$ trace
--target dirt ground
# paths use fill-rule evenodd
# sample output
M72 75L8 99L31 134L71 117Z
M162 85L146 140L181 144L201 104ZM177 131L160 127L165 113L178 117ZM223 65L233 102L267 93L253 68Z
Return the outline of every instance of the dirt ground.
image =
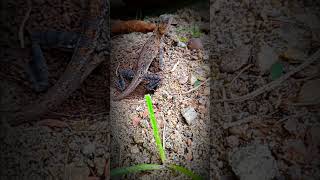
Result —
M26 73L26 63L31 59L31 52L29 36L25 33L25 49L20 48L18 36L19 27L27 10L27 1L2 1L1 40L1 113L1 162L0 179L86 179L90 173L89 166L95 166L99 175L104 171L105 159L109 158L109 127L107 102L109 101L108 86L108 70L106 62L99 66L88 78L77 91L53 112L49 112L41 121L31 124L26 124L16 127L9 126L10 121L15 119L6 118L12 111L21 109L43 95L34 91ZM78 1L62 1L58 0L42 1L32 1L32 10L28 21L25 26L26 31L39 31L54 30L79 32L82 17L85 10ZM73 53L57 49L42 49L49 68L49 82L51 87L63 72Z
M277 62L282 64L282 74L289 73L302 64L310 61L309 57L319 50L320 14L318 1L288 1L284 0L256 1L229 1L218 0L210 2L210 19L212 76L211 93L212 102L211 107L211 143L212 147L211 158L211 179L236 179L236 175L241 179L320 179L319 162L319 91L319 57L310 65L284 80L271 90L265 91L255 96L250 96L240 101L227 101L220 103L214 101L220 99L227 99L243 96L260 88L277 79L273 79L273 73L278 72L272 65Z
M173 13L175 21L164 39L164 71L159 70L158 58L156 58L150 70L160 75L161 83L155 91L151 93L157 119L169 163L179 164L201 175L206 179L228 180L235 179L298 179L320 179L319 162L320 131L319 56L310 64L313 55L318 52L320 45L320 3L315 0L302 1L294 0L242 0L236 1L210 0L210 8L199 9L191 7L182 8ZM111 100L120 92L116 86L116 71L125 67L132 67L137 59L139 51L151 33L135 33L112 36L112 53L110 64L113 69L109 72L106 63L99 66L88 78L77 91L54 112L49 112L40 122L13 127L9 126L6 116L1 117L0 135L1 145L0 179L87 179L89 174L102 174L106 159L111 159L110 168L124 167L142 163L161 163L156 147L143 95L147 93L142 83L130 97L120 101ZM3 35L0 40L1 50L0 74L1 82L1 101L0 108L3 115L31 103L42 95L34 92L25 70L26 63L31 57L29 35L25 35L26 49L20 48L18 37L19 26L27 9L26 1L2 1L1 31ZM33 0L33 6L30 17L26 25L27 31L52 29L67 31L79 31L80 23L84 8L80 1L66 0ZM49 79L50 85L54 84L63 71L73 54L56 49L45 49L44 51L50 74ZM167 176L171 179L187 179L184 175L168 171L153 171L124 176L123 179L162 179ZM203 48L197 49L190 48L185 40L190 40L194 36L199 36ZM157 20L159 16L151 16L144 19L151 22ZM306 66L290 76L286 75L303 65ZM200 36L192 27L200 27ZM90 167L94 167L96 172L90 171ZM109 94L111 99L109 112Z
M194 87L194 82L190 81L190 77L197 77L200 83L204 82L208 79L210 74L209 57L209 34L202 33L200 38L204 49L191 50L186 47L178 45L179 37L191 38L189 30L194 26L200 27L206 24L209 30L209 18L203 15L208 13L208 8L201 14L189 8L179 10L173 15L175 23L164 38L164 70L160 71L158 62L160 58L155 59L150 71L161 75L161 83L152 96L157 120L161 130L160 131L161 138L164 139L164 145L168 160L168 163L172 163L184 166L205 177L209 178L209 126L210 120L208 108L209 108L210 83L206 83L197 89L189 93L185 93ZM110 113L111 123L111 147L117 147L112 149L111 156L111 168L120 167L125 167L141 163L161 163L156 147L143 94L146 94L143 83L129 98L119 101L111 101L111 109ZM116 36L112 38L112 50L111 67L119 67L111 72L111 95L116 96L119 92L116 85L117 78L116 71L123 68L130 68L137 62L138 54L143 45L153 32L145 34L141 33L133 33ZM170 171L155 172L145 173L129 176L130 179L160 179L164 177L175 179L186 179L184 175L174 173ZM183 108L191 108L196 111L197 117L190 125L185 121L181 113ZM159 18L157 17L150 17L145 20L151 22ZM126 82L127 86L130 82Z

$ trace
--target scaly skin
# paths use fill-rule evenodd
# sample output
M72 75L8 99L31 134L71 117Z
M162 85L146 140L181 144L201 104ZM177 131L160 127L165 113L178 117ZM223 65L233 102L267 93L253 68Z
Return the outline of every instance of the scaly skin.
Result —
M141 82L144 78L148 72L148 70L155 57L158 55L163 35L167 32L169 26L170 26L172 19L172 17L167 17L166 19L162 20L155 30L153 34L146 42L140 52L137 65L137 69L135 73L134 77L130 84L121 94L114 98L115 102L122 99L126 97L135 90L135 89Z
M105 60L105 51L109 51L109 42L101 43L103 38L109 40L109 30L105 24L105 21L109 23L108 15L109 11L109 5L107 0L90 0L89 3L88 13L84 22L85 25L80 35L75 49L72 58L63 74L53 87L51 87L45 95L38 101L28 106L20 113L16 117L16 121L12 122L15 126L16 125L26 122L34 121L38 120L40 116L51 110L53 110L72 94L80 85L97 65L98 65ZM107 31L107 35L103 36L103 31Z

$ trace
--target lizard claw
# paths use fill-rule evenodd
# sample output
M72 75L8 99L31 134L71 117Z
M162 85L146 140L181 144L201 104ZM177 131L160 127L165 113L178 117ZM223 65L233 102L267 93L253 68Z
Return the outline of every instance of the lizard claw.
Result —
M126 90L125 89L125 82L123 78L120 78L117 82L117 87L122 91Z

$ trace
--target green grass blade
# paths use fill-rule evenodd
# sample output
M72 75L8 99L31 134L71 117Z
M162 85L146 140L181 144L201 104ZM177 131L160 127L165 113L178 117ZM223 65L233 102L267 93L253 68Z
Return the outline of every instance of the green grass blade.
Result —
M192 171L185 168L181 166L175 165L169 165L169 168L182 173L185 174L185 175L190 177L194 180L201 180L204 179L200 176L192 172Z
M159 129L158 131L157 122L154 113L151 97L148 93L145 97L149 113L150 120L153 131L154 137L156 142L157 148L159 152L162 163L165 163L166 158L164 148L163 148L159 134Z
M143 171L154 170L159 170L164 168L164 166L163 165L155 164L140 164L136 165L128 167L112 169L110 172L110 175L113 176L118 176L127 174L131 173L135 173Z

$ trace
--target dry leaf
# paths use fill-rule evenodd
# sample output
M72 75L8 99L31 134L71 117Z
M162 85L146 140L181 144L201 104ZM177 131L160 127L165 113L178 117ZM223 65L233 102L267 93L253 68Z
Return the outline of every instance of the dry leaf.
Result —
M120 20L113 23L111 29L112 33L116 34L120 34L134 32L144 32L142 33L152 32L156 27L156 25L152 23L144 22L145 21L136 20L122 21Z

